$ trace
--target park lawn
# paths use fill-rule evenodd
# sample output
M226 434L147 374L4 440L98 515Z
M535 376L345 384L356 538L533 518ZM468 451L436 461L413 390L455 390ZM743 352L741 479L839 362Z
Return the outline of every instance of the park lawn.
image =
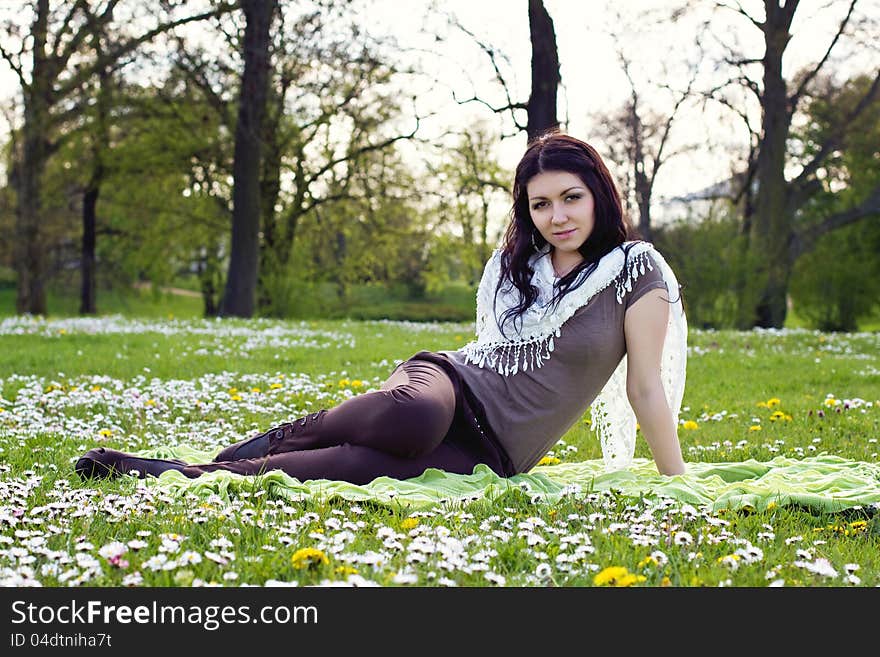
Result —
M472 338L473 324L391 322L168 319L158 314L138 319L6 318L0 325L0 585L107 586L266 585L589 586L603 584L650 586L875 586L880 584L880 528L872 507L831 514L791 506L714 512L667 499L632 499L616 493L572 493L551 504L514 489L498 497L413 511L407 506L315 498L294 504L261 491L231 497L173 497L130 477L108 482L79 482L71 467L83 450L99 444L134 452L181 443L211 451L260 430L377 387L397 362L420 350L456 349ZM688 461L720 462L829 454L877 464L880 415L880 338L877 333L831 334L802 330L734 332L691 330L687 389L678 431ZM598 442L586 415L550 450L548 462L601 458ZM635 456L650 457L642 439Z

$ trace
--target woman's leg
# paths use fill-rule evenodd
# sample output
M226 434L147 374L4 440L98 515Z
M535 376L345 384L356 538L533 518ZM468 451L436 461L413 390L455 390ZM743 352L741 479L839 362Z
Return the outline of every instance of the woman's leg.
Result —
M455 390L451 380L441 367L427 361L412 360L403 362L382 385L380 390L355 396L328 410L322 410L226 448L215 457L215 462L257 458L289 452L327 448L345 444L365 446L399 457L412 458L429 454L440 444L450 428L455 412Z
M478 456L447 440L428 454L410 458L396 456L383 451L364 446L347 443L337 446L280 453L260 458L184 466L179 471L187 477L195 478L207 472L226 471L243 475L258 475L279 469L301 481L313 479L325 479L346 481L356 484L365 484L380 476L387 476L398 479L405 479L418 476L427 468L436 468L455 473L471 474L475 465L480 461Z

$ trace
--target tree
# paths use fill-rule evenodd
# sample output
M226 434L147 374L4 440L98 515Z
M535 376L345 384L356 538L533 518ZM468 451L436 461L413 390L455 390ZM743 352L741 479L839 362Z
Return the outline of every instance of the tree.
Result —
M747 249L760 265L753 275L759 279L761 291L753 307L743 304L747 312L739 320L741 326L782 327L785 321L788 285L794 263L809 247L814 237L870 217L880 211L880 185L876 186L857 202L838 209L819 223L799 223L798 219L809 201L824 187L818 173L834 153L845 146L848 134L861 115L880 101L880 72L874 72L862 96L842 115L842 119L813 151L810 158L797 162L790 151L792 122L799 113L802 103L813 91L815 81L831 60L832 50L847 37L847 28L855 29L854 15L858 0L851 0L834 34L818 61L792 79L786 79L783 70L783 59L792 37L790 30L799 4L798 0L764 0L764 18L760 19L747 12L738 2L736 6L720 5L736 12L761 33L765 51L758 57L744 56L731 48L725 62L736 70L731 78L711 91L711 95L737 111L748 127L752 140L739 197L746 197L743 231L748 235ZM745 109L734 105L722 92L732 85L747 89L759 102L761 114L760 128L754 127ZM793 164L800 170L792 176L786 176ZM761 80L756 79L755 72L760 72Z
M823 330L855 331L859 321L876 313L880 290L880 259L876 255L880 249L880 213L876 213L857 223L826 231L819 230L827 218L845 211L847 207L859 206L880 182L880 102L864 111L848 130L841 148L830 154L816 174L823 187L805 205L799 217L799 234L806 243L794 245L801 254L793 269L791 295L799 315L812 321L814 326ZM849 115L872 84L870 76L862 75L838 86L829 75L817 80L821 92L811 98L805 110L806 121L792 130L792 142L804 158L812 158L829 136L839 130L839 122Z
M558 127L557 98L561 77L555 31L552 19L546 9L542 0L528 0L528 13L532 53L531 64L531 90L527 102L514 101L509 85L499 65L499 59L503 58L491 44L484 43L457 21L452 21L458 28L470 36L490 59L496 78L506 97L506 104L497 107L476 95L471 98L456 101L462 104L475 101L484 104L497 114L509 113L517 130L526 132L529 141L546 131ZM517 110L525 110L527 114L526 124L521 123Z
M257 310L278 314L284 299L273 299L273 294L287 295L287 277L298 230L304 217L316 218L319 206L353 197L354 192L343 183L356 168L356 161L365 154L391 149L397 141L414 138L420 121L417 115L413 129L399 128L401 116L401 91L392 84L397 71L374 54L374 44L361 32L347 0L329 0L316 9L305 10L291 3L281 5L270 46L271 68L261 132L259 258L256 301ZM191 84L201 90L215 112L220 125L232 129L235 101L227 92L240 86L241 37L234 25L225 33L229 46L220 57L209 56L180 40L175 64ZM221 151L203 152L200 168L215 170L221 175L228 167Z
M617 56L630 87L630 98L622 107L608 114L594 117L595 132L608 146L613 167L622 171L622 198L630 216L634 207L638 215L637 229L641 238L650 241L654 238L651 213L655 184L662 167L671 159L693 148L689 144L674 149L669 145L672 129L680 110L691 97L702 57L699 32L695 39L700 57L694 62L687 64L689 76L684 89L672 89L667 85L646 83L635 76L633 56L623 47L617 47ZM657 100L645 102L650 86L658 87L655 91L666 91L671 97L671 109L664 113L656 110ZM617 12L611 36L616 43L622 43L620 31L631 35L639 29L636 25L627 25L625 19ZM668 63L665 59L662 63L664 77L669 78ZM673 11L671 21L676 22L677 14ZM645 20L645 15L639 14L640 23Z
M51 8L49 0L34 0L26 5L23 12L6 17L0 33L0 55L17 75L21 89L24 112L21 149L17 166L17 202L15 267L18 277L16 306L17 312L46 313L45 284L46 280L45 259L41 230L43 220L42 178L49 160L64 138L63 125L77 117L82 109L73 99L83 84L98 72L123 66L139 47L175 27L213 17L232 8L226 4L218 4L210 10L181 16L175 4L157 1L146 7L147 13L140 15L144 7L139 3L126 6L129 15L120 18L116 10L121 0L107 0L101 5L80 0L67 0ZM85 49L86 42L99 30L124 34L111 50L98 54ZM151 26L141 31L130 27L143 21ZM28 16L30 27L23 28L21 16ZM20 45L19 52L13 52L5 43Z
M526 128L527 138L531 140L549 129L558 127L559 123L557 115L557 99L558 87L561 79L555 32L553 22L544 5L542 0L529 0L528 9L530 32L530 40L532 48L531 71L531 91L527 106L528 120Z
M240 90L235 138L233 205L230 260L224 295L221 303L220 314L250 318L254 310L258 271L259 237L261 222L261 193L260 185L262 138L262 123L266 108L268 82L270 78L270 27L277 8L277 0L240 0L246 23L243 42L244 68Z
M443 152L438 164L429 166L430 178L439 182L437 214L439 218L438 226L460 233L460 241L457 246L457 251L461 259L462 273L471 285L477 285L497 237L490 234L491 206L501 193L505 201L509 199L508 180L511 176L504 172L492 156L497 137L483 124L477 124L467 131L455 134L457 141L451 146L445 143L438 144Z

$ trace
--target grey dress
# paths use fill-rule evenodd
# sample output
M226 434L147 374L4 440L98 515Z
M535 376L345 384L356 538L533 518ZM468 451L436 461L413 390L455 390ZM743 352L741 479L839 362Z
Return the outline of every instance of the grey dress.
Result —
M563 324L550 359L540 367L505 376L489 368L484 368L466 361L462 351L441 351L437 353L447 358L471 393L480 402L485 419L501 448L506 453L515 472L525 472L531 469L586 411L613 373L626 351L624 332L624 317L627 308L644 294L655 288L667 289L660 268L651 257L652 269L648 269L633 282L632 289L625 294L622 303L617 302L615 284L609 285L595 295Z

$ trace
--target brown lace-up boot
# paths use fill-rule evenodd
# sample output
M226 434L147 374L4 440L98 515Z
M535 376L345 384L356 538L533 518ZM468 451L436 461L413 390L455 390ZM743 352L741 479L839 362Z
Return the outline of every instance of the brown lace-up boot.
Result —
M181 471L187 464L182 461L174 459L159 459L140 457L115 450L101 447L89 450L75 463L75 470L83 480L91 478L112 478L136 471L138 478L144 479L148 476L159 477L164 471L175 470Z

